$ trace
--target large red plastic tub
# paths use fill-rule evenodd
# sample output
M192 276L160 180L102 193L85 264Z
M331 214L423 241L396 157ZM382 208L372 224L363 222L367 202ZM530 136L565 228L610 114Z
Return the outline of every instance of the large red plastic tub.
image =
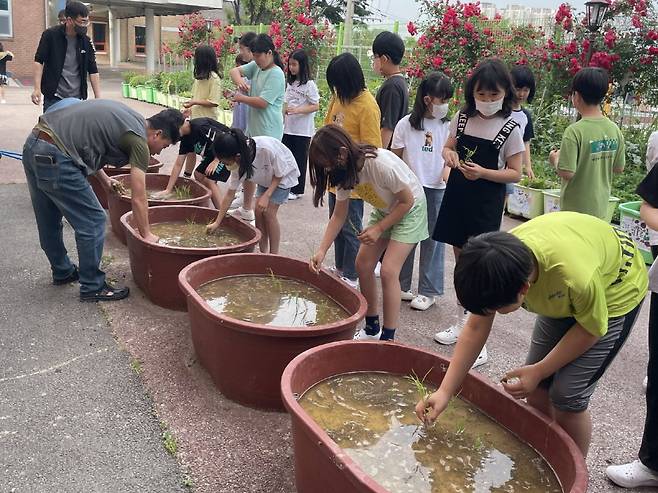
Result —
M424 375L429 371L426 381L438 386L445 374L450 360L430 352L394 343L346 341L329 344L311 349L296 357L283 372L281 384L282 397L286 408L291 415L295 457L296 484L298 493L387 493L385 489L359 468L356 464L299 405L297 398L315 384L330 377L351 372L378 371L402 375ZM460 396L472 404L537 451L555 471L565 493L584 493L587 489L587 470L585 461L577 446L562 428L524 403L515 400L475 372L471 372L465 379Z
M178 205L190 205L194 206L205 207L210 205L210 191L204 186L193 180L181 177L176 180L175 186L189 186L193 198L182 200L148 200L148 207ZM126 244L126 235L121 222L121 217L126 213L132 210L131 198L117 194L113 193L108 195L108 203L111 225L113 233L118 237L123 244ZM169 182L169 176L162 174L145 174L146 189L151 190L164 190ZM128 188L130 187L130 174L126 175L118 175L113 178L122 183Z
M367 304L363 296L326 271L315 274L309 270L307 261L267 254L232 254L202 260L191 264L180 272L179 281L182 291L186 294L193 343L200 362L207 370L218 388L226 397L245 405L262 409L283 410L280 389L280 378L285 367L294 357L310 348L330 342L351 339L358 324L365 316ZM308 283L328 294L347 311L349 317L336 323L306 327L279 327L262 325L246 322L225 316L213 310L195 290L205 283L224 277L248 274L268 275L271 268L272 273Z
M252 252L260 239L260 232L245 222L228 215L222 220L222 225L236 232L244 241L238 245L209 248L192 248L168 246L145 241L139 233L131 210L120 218L126 232L130 263L133 278L135 282L152 302L165 308L184 311L187 306L185 296L178 286L178 275L184 267L203 258L240 252ZM153 224L165 222L189 220L200 223L208 223L215 219L218 213L215 209L190 206L161 206L148 209L149 222Z
M108 209L107 194L96 175L91 175L87 177L90 184L101 205L104 209ZM130 173L130 167L128 166L120 167L106 166L102 169L108 176L113 177L119 175ZM163 164L159 162L156 164L149 165L147 169L147 173L158 173Z

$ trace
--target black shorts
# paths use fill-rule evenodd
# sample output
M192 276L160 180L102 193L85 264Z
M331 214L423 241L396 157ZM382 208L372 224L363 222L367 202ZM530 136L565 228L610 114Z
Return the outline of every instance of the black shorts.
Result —
M210 163L205 164L202 162L195 170L209 179L218 182L227 182L230 175L230 171L224 165L220 164L215 171L211 176L206 176L205 172L207 168Z

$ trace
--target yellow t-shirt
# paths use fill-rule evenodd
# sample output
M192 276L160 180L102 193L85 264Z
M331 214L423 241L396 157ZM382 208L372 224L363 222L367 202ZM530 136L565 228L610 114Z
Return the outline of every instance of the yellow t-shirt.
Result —
M531 249L537 261L539 270L537 281L531 285L525 298L524 307L529 311L552 318L574 317L589 333L601 337L607 332L609 317L617 317L625 315L638 305L646 295L648 284L647 272L641 254L630 238L624 233L616 230L607 222L589 215L572 212L556 212L540 216L509 231Z
M191 118L208 117L218 121L220 111L219 106L222 95L221 80L216 72L211 72L210 78L203 80L195 79L192 90L192 100L208 100L218 105L214 107L208 107L196 105L191 108Z
M379 107L374 97L368 90L364 90L361 94L345 105L335 96L331 98L324 124L335 124L341 126L356 142L369 144L378 148L382 147L380 124L381 116ZM349 197L356 199L361 197L354 191ZM329 191L335 194L335 187L330 187Z

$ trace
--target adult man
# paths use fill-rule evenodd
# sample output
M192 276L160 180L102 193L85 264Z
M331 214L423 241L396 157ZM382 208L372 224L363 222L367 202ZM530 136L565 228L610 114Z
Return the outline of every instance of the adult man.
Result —
M509 231L485 233L469 239L458 259L454 275L455 291L460 302L470 314L458 341L452 361L438 391L415 408L418 416L432 422L446 407L487 340L497 313L508 314L522 307L538 315L525 365L506 373L503 383L505 390L518 400L527 397L529 404L554 419L572 438L586 458L591 438L591 421L588 404L598 382L628 337L647 291L648 279L642 256L632 240L624 233L598 218L573 212L557 212L535 218Z
M148 241L154 242L159 239L150 232L147 211L145 175L150 155L156 154L179 139L179 130L185 120L178 110L165 110L145 120L140 114L120 102L104 100L93 100L65 106L63 101L58 107L41 116L38 123L24 145L23 162L38 228L41 246L50 261L54 285L61 285L80 280L80 301L111 301L128 297L128 288L115 289L105 281L105 275L99 268L104 242L106 216L87 180L88 175L96 173L108 193L114 193L112 180L101 170L105 164L120 166L130 163L132 207L140 234ZM79 260L79 269L69 259L62 237L62 217L66 218L74 229Z
M89 23L89 8L82 3L77 1L71 1L66 4L65 12L66 20L65 24L52 27L43 32L35 55L34 70L34 90L31 96L33 104L40 104L43 95L44 112L52 104L64 98L71 97L84 100L88 97L87 80L88 74L95 97L100 98L100 80L95 58L95 52L90 39L86 34Z

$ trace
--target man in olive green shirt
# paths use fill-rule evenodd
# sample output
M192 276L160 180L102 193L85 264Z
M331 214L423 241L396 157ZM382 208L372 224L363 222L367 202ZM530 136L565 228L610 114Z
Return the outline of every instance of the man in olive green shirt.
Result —
M176 110L165 110L147 119L122 103L99 99L84 102L63 100L43 114L24 144L23 163L37 223L41 246L50 262L54 284L61 285L80 280L80 301L110 301L125 298L129 293L127 288L115 288L106 282L104 273L99 268L103 250L106 216L87 180L87 175L96 174L109 193L114 193L111 180L101 169L107 164L116 166L131 165L131 192L133 212L140 233L145 240L154 242L159 239L150 232L147 212L148 206L146 194L145 175L150 155L157 154L164 148L178 141L180 128L184 122L183 114ZM62 233L62 217L66 218L74 229L79 263L79 267L71 262L64 245Z
M630 237L603 221L589 215L570 212L557 212L535 218L510 231L487 233L471 238L463 249L455 268L454 281L456 294L462 306L471 313L459 338L451 363L438 391L415 407L419 418L433 421L445 409L489 337L496 314L508 314L522 307L538 315L525 365L507 372L503 381L504 390L517 399L527 398L528 403L556 421L573 439L586 457L591 437L591 419L587 408L597 383L625 342L634 324L647 291L648 279L642 256Z
M600 105L608 91L608 73L601 68L589 67L579 71L574 78L572 85L572 103L582 118L567 128L563 136L560 150L551 152L548 158L562 180L560 203L560 209L564 211L575 211L606 219L613 174L622 172L625 164L625 145L623 135L616 125L602 114Z

